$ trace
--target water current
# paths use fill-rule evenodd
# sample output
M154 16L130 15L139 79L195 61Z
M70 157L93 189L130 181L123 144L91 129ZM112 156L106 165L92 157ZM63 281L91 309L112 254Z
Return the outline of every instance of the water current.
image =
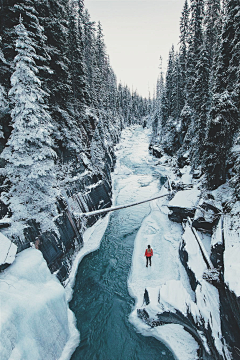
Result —
M119 210L111 214L109 223L98 250L86 256L81 262L77 272L73 296L70 306L76 317L81 340L78 347L72 356L72 360L171 360L175 358L166 346L159 341L151 337L145 337L136 331L133 325L129 322L128 318L134 305L135 300L129 296L127 281L131 269L134 240L143 220L150 212L149 204L147 203L135 207ZM156 191L160 188L159 174L155 174L154 161L148 152L150 131L137 127L123 132L123 138L118 146L117 157L117 165L113 176L115 205L134 202L156 195Z

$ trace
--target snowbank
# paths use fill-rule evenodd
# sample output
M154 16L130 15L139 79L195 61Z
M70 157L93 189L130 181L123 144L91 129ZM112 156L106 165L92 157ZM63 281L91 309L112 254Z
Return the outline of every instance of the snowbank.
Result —
M130 293L136 300L136 307L129 319L143 335L156 337L165 343L173 352L178 360L191 360L198 359L197 353L199 345L195 338L178 323L167 324L163 325L159 323L159 319L166 314L182 314L183 319L191 314L198 328L205 328L207 333L209 325L210 326L217 351L221 354L223 349L220 318L218 290L202 278L204 272L207 268L195 237L187 223L183 237L182 233L182 226L169 220L166 211L167 199L161 199L151 203L151 213L144 220L135 240L131 272L128 283ZM187 274L179 258L179 246L183 238L188 255L188 266L195 275L197 284L195 292L192 291ZM144 251L148 244L152 246L154 253L152 260L152 267L146 268L144 255ZM205 352L209 352L206 338L196 326L193 332L205 348ZM185 202L196 205L200 191L193 190ZM139 319L137 309L145 309L149 317L147 323ZM143 296L146 288L149 299L149 305L145 302ZM152 322L159 325L151 327Z
M64 289L55 276L51 274L44 259L43 258L41 252L35 249L27 249L18 254L14 263L0 274L0 297L1 301L0 312L0 356L1 360L38 360L47 359L49 360L64 359L68 357L60 357L64 354L70 356L74 350L79 341L79 334L74 325L74 317L68 306Z
M224 238L225 242L224 261L224 281L229 287L229 289L235 293L238 298L240 295L240 260L239 262L240 256L240 238L239 219L239 215L235 216L231 215L224 215Z
M75 281L76 274L78 269L78 266L82 259L88 254L96 250L100 247L101 240L104 234L108 224L109 220L110 214L108 214L103 218L99 219L93 226L89 228L84 232L83 239L83 246L77 255L75 259L72 267L71 272L67 281L65 289L67 300L69 302L71 301L73 289Z
M190 270L191 269L194 274L196 278L196 282L197 286L195 291L196 297L194 304L189 304L189 308L196 322L200 324L202 323L206 329L210 326L212 333L214 339L215 345L219 353L222 354L223 345L221 341L222 337L221 328L220 311L219 294L217 289L212 285L203 279L203 273L207 270L207 266L204 260L200 251L199 246L193 233L190 227L187 222L183 237L182 237L185 243L185 249L188 255L188 259L187 263Z
M192 209L195 209L199 201L199 198L201 194L200 190L194 189L190 190L186 190L177 192L173 199L169 202L169 208L176 207Z
M176 324L169 324L153 327L150 326L141 320L138 316L137 310L145 308L152 320L158 320L158 314L165 312L175 312L178 310L187 315L187 308L190 303L193 306L194 295L192 291L185 271L179 260L178 249L182 234L182 228L180 224L171 222L168 218L166 209L167 201L165 198L151 203L151 213L145 218L137 235L135 241L131 272L128 281L129 292L136 300L136 306L129 319L138 330L145 336L153 336L165 343L167 347L171 349L178 360L193 360L198 358L197 354L198 344L194 338L189 333L185 331L182 325ZM152 266L146 269L144 251L148 244L152 246L154 254L152 260ZM150 302L148 305L143 304L143 295L147 288ZM163 187L162 192L167 192Z
M85 232L83 237L84 241L84 246L77 255L65 290L55 276L51 274L44 259L43 258L41 252L35 249L27 249L18 254L14 263L0 274L0 355L1 360L39 360L45 359L50 360L66 360L70 359L80 340L80 336L75 324L75 317L68 307L68 303L71 299L75 276L79 263L85 255L97 249L99 245L108 223L109 215L99 221Z
M0 265L6 264L10 264L15 260L15 256L17 251L17 246L11 242L8 238L1 233L0 234Z

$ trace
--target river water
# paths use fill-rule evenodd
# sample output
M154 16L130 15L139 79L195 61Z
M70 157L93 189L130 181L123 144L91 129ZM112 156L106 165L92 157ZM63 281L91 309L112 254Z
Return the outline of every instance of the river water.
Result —
M159 341L151 337L143 337L128 320L129 315L133 309L135 300L131 298L128 291L127 282L131 268L134 240L143 220L150 212L149 202L131 208L119 210L111 214L109 223L98 250L86 256L80 263L76 277L74 291L70 307L76 317L81 340L78 347L72 356L71 360L173 360L173 356L166 346ZM148 147L150 134L149 130L135 127L123 131L122 138L118 146L116 168L113 175L114 193L114 205L119 205L143 200L154 196L160 188L160 175L155 172L154 164L155 160L148 154Z

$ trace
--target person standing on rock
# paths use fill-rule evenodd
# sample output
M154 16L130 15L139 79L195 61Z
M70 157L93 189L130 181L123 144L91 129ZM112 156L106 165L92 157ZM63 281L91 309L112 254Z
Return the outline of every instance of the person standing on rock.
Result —
M146 267L148 267L148 263L149 263L151 267L151 258L153 255L153 251L150 245L148 245L148 247L145 252L146 260Z

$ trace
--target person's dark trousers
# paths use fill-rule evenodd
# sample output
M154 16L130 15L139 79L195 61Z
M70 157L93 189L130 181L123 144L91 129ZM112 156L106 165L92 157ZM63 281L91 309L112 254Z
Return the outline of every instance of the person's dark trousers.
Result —
M148 266L148 262L149 263L151 267L151 257L146 257L146 266Z

